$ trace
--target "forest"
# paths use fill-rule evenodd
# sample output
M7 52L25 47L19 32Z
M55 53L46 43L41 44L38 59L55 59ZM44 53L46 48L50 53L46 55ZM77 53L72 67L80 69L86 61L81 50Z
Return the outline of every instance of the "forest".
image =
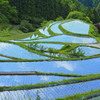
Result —
M99 23L100 23L100 0L78 0L80 1L76 0L43 0L0 0L0 23L8 23L12 25L18 25L20 26L19 29L26 33L29 32L36 30L36 28L40 27L41 25L41 23L51 20L53 20L66 19L66 18L71 11L71 14L74 14L74 19L75 17L75 16L84 17L82 16L87 16L87 20L89 20L90 19L94 24ZM78 11L79 12L74 12L74 11ZM73 18L72 15L71 17Z

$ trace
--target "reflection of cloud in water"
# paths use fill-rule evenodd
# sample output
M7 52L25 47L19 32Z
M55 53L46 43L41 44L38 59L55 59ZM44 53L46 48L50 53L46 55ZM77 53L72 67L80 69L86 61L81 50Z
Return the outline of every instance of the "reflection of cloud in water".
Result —
M16 76L14 78L15 83L16 82L21 82L21 78L20 78Z
M80 39L82 40L82 43L90 43L94 42L94 39L92 38L88 38L84 39ZM95 42L96 42L96 41L95 40Z
M19 66L21 69L28 70L32 68L28 66L26 66L26 62L20 62L16 64L18 64L18 68Z
M56 63L58 68L63 67L66 69L70 71L74 71L75 66L67 62L63 61L58 61L54 62Z
M47 81L49 80L49 77L47 76L40 76L40 80Z
M0 86L6 86L9 85L2 82L0 82Z
M0 50L2 50L8 47L9 46L11 46L11 44L5 43L0 43Z

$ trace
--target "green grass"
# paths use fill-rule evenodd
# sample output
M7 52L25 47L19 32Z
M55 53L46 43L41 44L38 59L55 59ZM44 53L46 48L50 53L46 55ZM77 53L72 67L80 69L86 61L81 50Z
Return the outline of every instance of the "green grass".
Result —
M21 31L20 31L18 27L20 26L16 25L12 25L8 23L1 23L0 26L0 38L3 39L11 40L12 38L13 40L22 39L30 36L32 35L31 31L30 33L24 33Z

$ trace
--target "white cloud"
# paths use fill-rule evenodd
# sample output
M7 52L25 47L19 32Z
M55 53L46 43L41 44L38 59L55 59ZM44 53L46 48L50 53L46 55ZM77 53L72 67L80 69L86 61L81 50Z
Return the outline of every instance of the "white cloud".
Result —
M74 71L75 65L73 65L67 62L63 61L57 61L54 63L56 63L58 68L63 67L68 70L70 71Z

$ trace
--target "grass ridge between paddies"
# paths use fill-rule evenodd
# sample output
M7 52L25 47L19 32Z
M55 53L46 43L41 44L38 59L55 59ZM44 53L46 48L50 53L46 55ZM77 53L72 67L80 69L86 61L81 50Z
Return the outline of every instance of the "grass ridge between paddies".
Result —
M99 90L91 91L84 93L77 94L69 96L64 98L59 98L55 100L89 100L87 99L91 100L89 99L100 96L100 88ZM93 100L94 100L94 99L93 98ZM99 99L98 98L98 100L99 100Z

